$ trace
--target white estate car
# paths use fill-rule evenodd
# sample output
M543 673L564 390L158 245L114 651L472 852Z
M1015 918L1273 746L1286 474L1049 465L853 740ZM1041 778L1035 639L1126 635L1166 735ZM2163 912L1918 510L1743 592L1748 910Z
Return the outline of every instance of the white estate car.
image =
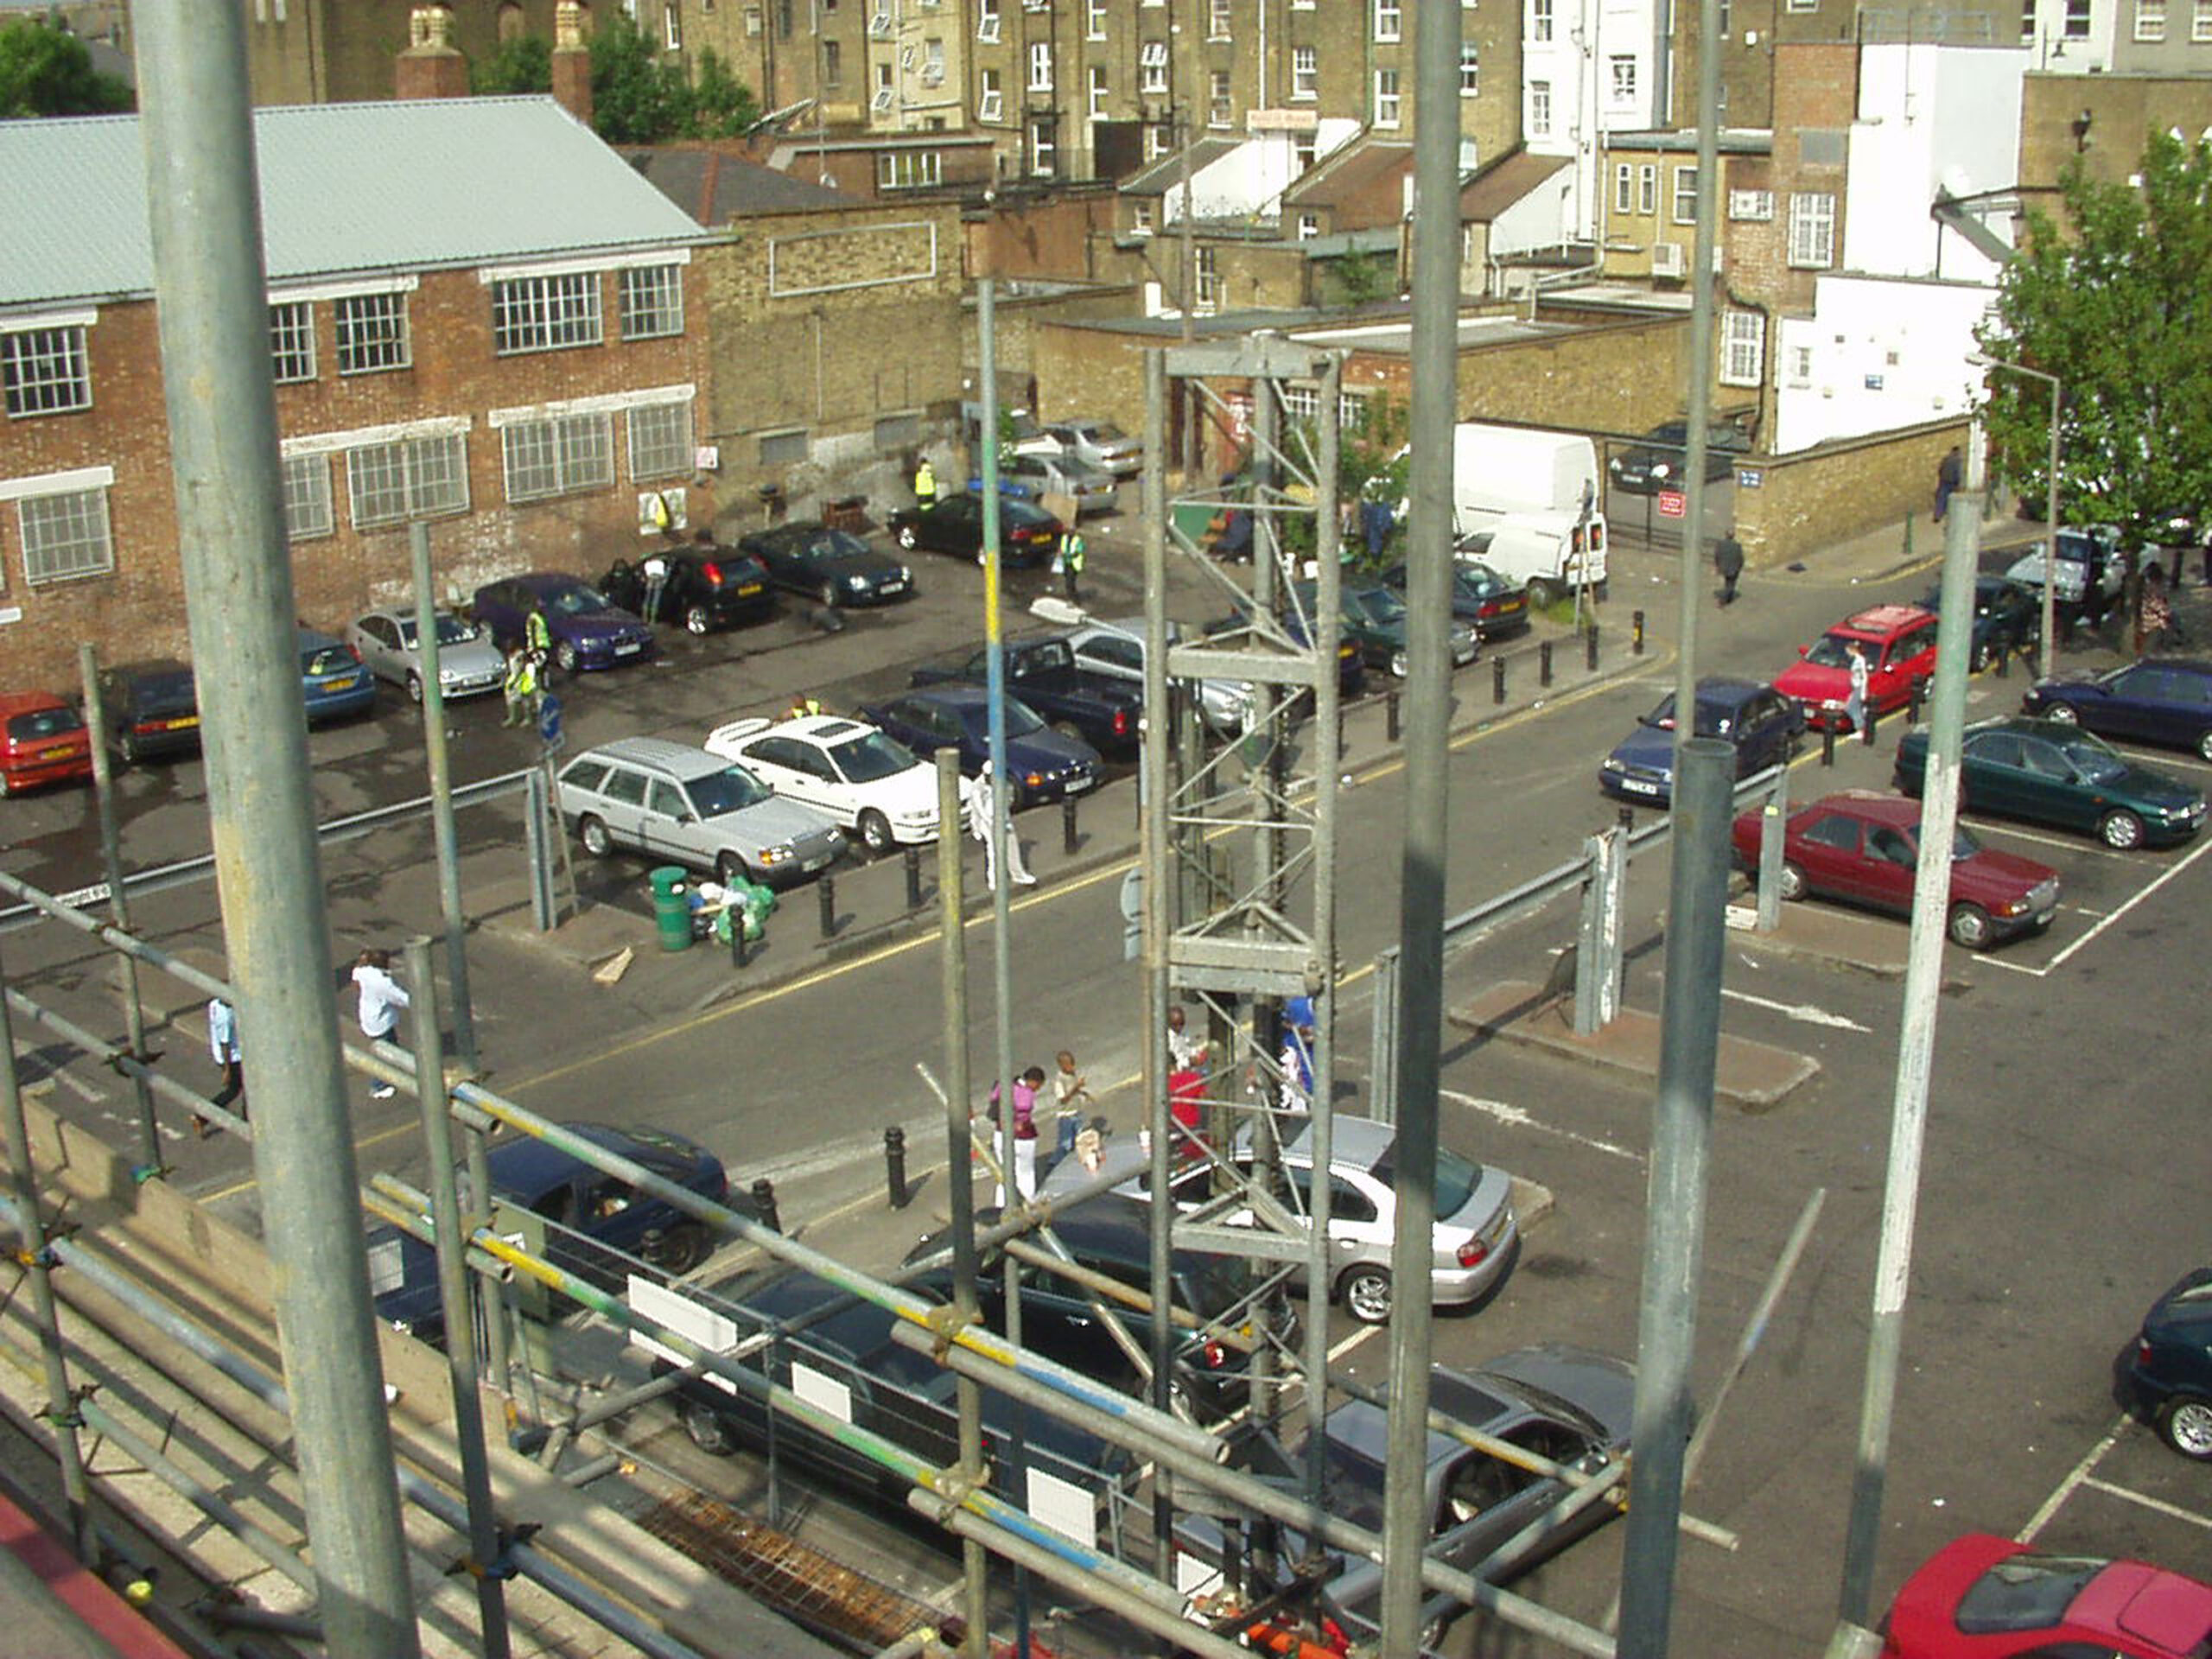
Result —
M717 727L703 743L709 753L741 762L778 794L818 809L831 817L872 854L935 840L938 827L936 769L872 724L846 716L823 714L797 716L779 721L753 717Z

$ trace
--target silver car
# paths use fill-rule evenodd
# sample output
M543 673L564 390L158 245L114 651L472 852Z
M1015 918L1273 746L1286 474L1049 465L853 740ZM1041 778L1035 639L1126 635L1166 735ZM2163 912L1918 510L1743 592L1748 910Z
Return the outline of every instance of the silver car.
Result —
M625 848L655 860L711 872L726 885L740 878L777 884L819 872L836 861L846 844L842 830L827 814L777 796L745 768L700 748L657 739L629 738L599 746L581 754L563 770L557 782L557 802L564 823L574 829L587 852L601 859Z
M1046 423L1044 432L1058 443L1063 455L1123 479L1141 471L1144 448L1141 441L1128 435L1110 422L1078 417Z
M364 613L346 627L343 637L377 677L404 687L410 701L420 702L424 685L416 617L411 607L387 607ZM485 694L500 689L505 675L505 660L486 633L442 608L435 612L441 693L448 699Z
M1119 481L1114 474L1068 455L1018 452L1006 457L1000 464L1000 487L1003 493L1021 494L1039 504L1047 494L1065 495L1075 500L1077 517L1111 511L1116 506ZM971 480L971 490L981 492L981 477Z
M1145 622L1141 617L1089 623L1071 630L1066 637L1077 664L1086 671L1141 688L1144 681ZM1250 683L1226 678L1210 678L1200 682L1198 700L1201 715L1207 728L1219 736L1241 734L1255 706L1255 692ZM1170 642L1180 637L1178 624L1169 623Z

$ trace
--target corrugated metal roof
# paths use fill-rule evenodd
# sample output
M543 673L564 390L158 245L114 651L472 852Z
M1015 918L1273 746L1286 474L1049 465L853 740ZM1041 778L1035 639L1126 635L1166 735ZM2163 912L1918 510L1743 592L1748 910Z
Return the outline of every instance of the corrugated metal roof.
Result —
M272 283L417 268L569 257L629 247L713 239L551 98L519 97L264 108L254 111L267 270ZM137 116L0 121L0 307L149 293L153 284L143 142Z

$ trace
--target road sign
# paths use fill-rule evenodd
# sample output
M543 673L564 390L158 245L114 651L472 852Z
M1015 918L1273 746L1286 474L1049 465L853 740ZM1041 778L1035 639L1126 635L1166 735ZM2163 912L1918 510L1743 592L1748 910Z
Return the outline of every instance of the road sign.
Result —
M1685 494L1678 491L1660 490L1656 495L1656 505L1659 516L1673 518L1681 518L1686 516L1687 502Z
M557 750L563 746L563 702L557 696L549 693L542 698L538 718L538 726L542 740L549 751Z

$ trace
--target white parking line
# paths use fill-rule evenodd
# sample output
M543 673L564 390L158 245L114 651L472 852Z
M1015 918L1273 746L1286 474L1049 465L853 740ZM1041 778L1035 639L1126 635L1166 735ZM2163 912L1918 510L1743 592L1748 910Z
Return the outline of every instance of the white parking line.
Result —
M2087 1478L2082 1483L2082 1486L2130 1502L2174 1519L2180 1520L2212 1531L2212 1516L2206 1516L2095 1478Z
M2094 1469L2133 1421L2124 1413L2107 1434L2083 1458L2052 1491L2023 1529L2015 1535L2015 1541L2024 1545L2031 1544L2063 1504L2089 1478Z
M2048 963L2039 966L2010 961L1993 955L1984 955L1979 959L1981 965L2036 977L2050 976L2106 931L2212 850L2212 838L2203 838L2191 850L2109 912L2106 912L2081 936L2059 950ZM2085 910L2083 914L2097 914Z
M1830 1013L1812 1004L1786 1004L1723 987L1723 997L1779 1013L1792 1020L1866 1033L1871 1029L1845 1016Z
M1466 1095L1440 1087L1438 1096L1461 1103L1509 1126L1536 1128L1584 1147L1640 1165L1646 1160L1642 1152L1540 1122L1523 1109L1503 1103Z
M1379 1332L1383 1327L1377 1325L1365 1325L1330 1348L1327 1357L1333 1364L1351 1350Z

